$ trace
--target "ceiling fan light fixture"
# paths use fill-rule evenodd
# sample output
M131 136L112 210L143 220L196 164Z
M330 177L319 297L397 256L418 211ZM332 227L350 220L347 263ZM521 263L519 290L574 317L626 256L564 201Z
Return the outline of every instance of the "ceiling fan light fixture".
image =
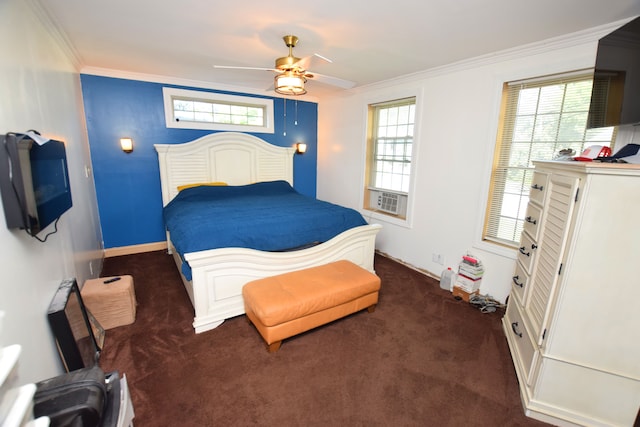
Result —
M289 70L275 76L275 92L285 95L302 95L307 92L304 85L306 81L305 77L291 70Z

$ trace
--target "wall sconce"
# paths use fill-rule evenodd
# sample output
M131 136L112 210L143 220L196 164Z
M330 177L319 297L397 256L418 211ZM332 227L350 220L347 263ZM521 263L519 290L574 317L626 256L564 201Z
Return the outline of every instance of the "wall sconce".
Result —
M307 148L307 144L303 143L296 143L296 151L298 154L302 154L306 152Z
M122 150L126 153L131 153L133 150L133 142L132 138L128 137L122 137L124 138L120 138L120 143Z

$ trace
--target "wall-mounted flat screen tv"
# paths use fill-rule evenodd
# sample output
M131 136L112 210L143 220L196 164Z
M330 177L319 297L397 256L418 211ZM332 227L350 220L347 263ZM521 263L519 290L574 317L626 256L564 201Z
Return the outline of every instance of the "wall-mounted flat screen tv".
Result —
M72 202L65 146L63 142L54 140L42 140L36 133L26 134L10 133L2 136L2 147L0 147L0 189L8 228L16 228L25 229L30 235L34 236L59 219L62 214L72 207Z
M640 18L636 18L614 31L599 40L598 44L594 74L593 87L587 127L593 128L613 126L632 125L640 123Z

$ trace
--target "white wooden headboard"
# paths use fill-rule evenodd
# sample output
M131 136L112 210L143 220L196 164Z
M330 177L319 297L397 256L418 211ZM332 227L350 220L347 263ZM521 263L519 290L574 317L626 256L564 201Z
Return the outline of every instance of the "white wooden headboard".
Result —
M230 185L244 185L262 181L285 180L293 186L293 162L294 148L275 146L255 136L233 132L223 132L210 134L190 142L179 144L155 144L154 146L158 154L162 190L163 206L173 199L178 193L177 187L184 184L214 182L225 182Z

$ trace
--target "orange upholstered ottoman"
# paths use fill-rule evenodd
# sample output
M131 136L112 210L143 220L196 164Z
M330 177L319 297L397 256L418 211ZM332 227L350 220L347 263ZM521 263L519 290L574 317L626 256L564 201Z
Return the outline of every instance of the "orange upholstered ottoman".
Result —
M373 312L377 303L381 278L349 261L341 260L324 265L256 280L246 284L242 291L247 318L257 329L267 344L269 353L279 350L282 340L367 308L369 312Z

